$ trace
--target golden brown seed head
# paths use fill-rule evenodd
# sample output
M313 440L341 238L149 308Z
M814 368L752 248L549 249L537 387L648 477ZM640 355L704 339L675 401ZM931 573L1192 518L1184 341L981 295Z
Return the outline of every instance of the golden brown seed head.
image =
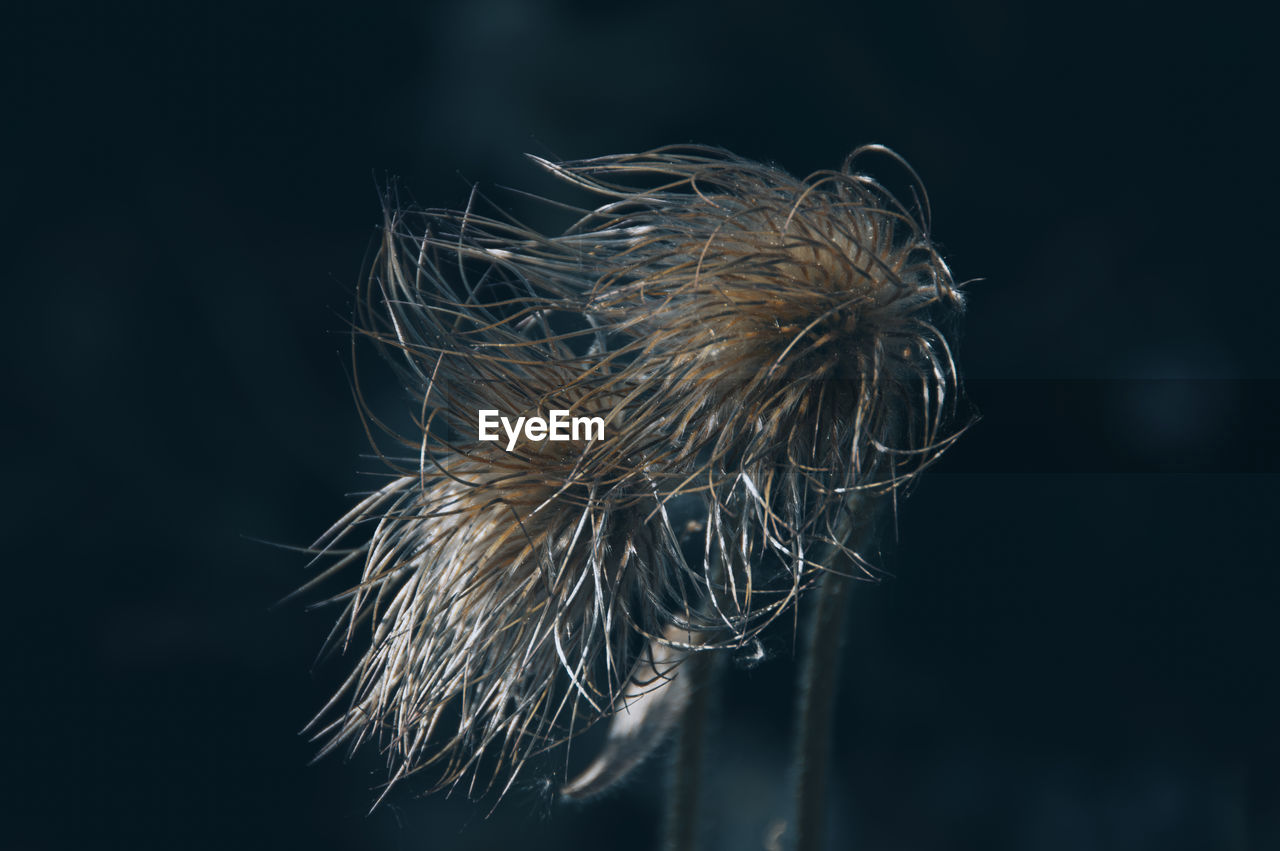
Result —
M813 554L841 547L856 494L896 490L938 456L956 436L944 430L960 392L956 369L935 315L960 310L963 298L928 235L928 222L854 167L877 148L856 152L841 170L800 179L712 148L670 148L544 167L605 199L562 235L544 236L509 220L443 211L392 216L362 315L363 332L393 354L416 397L415 433L396 437L408 460L390 460L397 476L336 525L317 548L364 565L335 636L346 646L363 629L368 641L354 673L315 725L330 749L377 739L389 757L392 781L432 767L441 786L484 773L508 786L528 758L610 712L642 647L676 630L707 648L739 644L787 609L824 564ZM476 411L543 412L558 408L607 418L604 439L505 446L476 440ZM673 527L686 524L690 504L705 533L698 559L688 562ZM353 550L337 547L352 532L363 536Z

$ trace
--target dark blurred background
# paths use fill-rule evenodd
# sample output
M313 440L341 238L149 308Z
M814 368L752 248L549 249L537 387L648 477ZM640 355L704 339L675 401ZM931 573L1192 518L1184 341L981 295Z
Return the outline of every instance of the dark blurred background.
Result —
M272 604L307 578L304 556L259 541L304 546L341 514L376 469L349 390L347 324L390 181L423 206L461 206L472 183L536 220L536 207L496 187L556 191L522 153L574 158L688 141L720 145L800 174L837 165L853 146L881 141L908 158L930 189L936 233L958 278L974 279L958 352L981 420L905 501L880 563L894 576L855 594L834 753L832 849L1280 849L1280 703L1275 686L1280 588L1273 545L1279 476L1276 344L1274 72L1270 28L1226 4L1130 8L988 2L932 4L687 3L601 4L480 0L454 4L224 2L25 5L5 12L3 232L5 415L4 610L8 664L4 679L5 848L654 849L663 787L660 759L618 793L586 806L551 805L535 776L499 805L401 792L366 816L383 772L376 753L306 767L314 747L296 734L346 669L342 663L311 667L333 613ZM762 666L730 672L716 725L708 787L707 848L758 849L782 812L795 661L785 629ZM384 405L401 404L391 380L369 379Z

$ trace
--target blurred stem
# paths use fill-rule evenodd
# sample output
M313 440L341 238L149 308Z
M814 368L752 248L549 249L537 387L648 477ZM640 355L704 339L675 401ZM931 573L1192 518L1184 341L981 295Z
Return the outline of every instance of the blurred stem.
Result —
M819 851L823 848L827 808L827 793L835 702L840 680L845 618L853 580L850 575L855 567L848 556L833 545L827 571L820 579L817 608L812 616L807 642L805 666L800 691L793 766L794 785L795 851ZM851 502L849 512L835 537L856 552L865 552L871 543L880 506L880 500L861 497Z
M695 652L682 663L680 676L689 676L690 694L678 728L676 748L667 793L665 833L663 847L666 851L695 851L697 846L702 784L702 768L711 699L714 662L709 652Z

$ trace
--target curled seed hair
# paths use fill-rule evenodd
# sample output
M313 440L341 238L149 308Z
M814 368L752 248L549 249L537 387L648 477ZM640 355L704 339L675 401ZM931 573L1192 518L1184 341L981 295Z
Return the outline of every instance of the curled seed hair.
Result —
M369 642L350 677L313 724L327 751L377 740L389 758L392 783L428 767L443 787L490 772L485 788L507 789L527 759L671 679L644 677L659 658L678 661L693 650L741 645L791 605L836 552L868 565L848 548L849 515L866 493L893 493L938 456L956 435L945 430L960 391L956 368L934 314L962 309L962 296L929 236L927 206L918 214L854 167L879 147L856 150L840 171L817 173L804 180L716 149L685 147L541 166L604 199L562 234L546 236L510 219L460 212L392 213L358 325L398 363L419 412L410 435L401 436L366 414L404 447L389 484L364 499L316 544L338 561L323 577L361 562L361 580L338 598L346 605L332 640L345 649L365 628ZM559 409L606 419L604 439L505 446L478 440L475 417L480 408L519 413ZM687 562L671 515L690 506L705 519L701 564ZM650 703L675 713L678 699Z
M326 752L376 741L389 760L390 786L422 769L434 772L434 789L470 778L469 792L507 789L528 759L611 712L642 650L651 642L677 647L718 628L735 645L747 626L707 620L703 599L718 590L707 575L686 566L668 509L681 478L662 437L628 425L642 410L600 357L574 354L578 333L553 331L557 305L535 294L528 277L492 262L477 271L467 266L475 247L461 249L446 236L409 234L396 214L389 219L375 273L361 309L360 330L390 356L417 397L412 435L399 435L365 408L367 417L400 444L400 455L383 455L393 474L390 482L365 498L315 544L316 551L338 559L316 582L359 562L360 582L332 599L346 605L330 640L337 647L364 644L354 670L310 727ZM604 439L593 433L565 442L481 442L475 417L482 408L514 413L559 410L604 419ZM460 265L440 261L444 244Z
M731 564L750 565L760 557L751 544L761 544L786 560L798 582L814 543L842 546L839 520L854 492L893 492L934 461L959 433L945 431L959 396L959 381L949 345L934 319L963 309L963 296L929 234L928 200L914 172L897 156L878 146L856 150L839 171L820 171L803 180L717 149L686 147L543 166L606 199L556 244L577 261L584 311L609 335L619 368L663 401L648 427L663 429L672 445L683 447L705 480L711 537ZM908 173L921 210L913 210L857 167L871 154L886 154Z

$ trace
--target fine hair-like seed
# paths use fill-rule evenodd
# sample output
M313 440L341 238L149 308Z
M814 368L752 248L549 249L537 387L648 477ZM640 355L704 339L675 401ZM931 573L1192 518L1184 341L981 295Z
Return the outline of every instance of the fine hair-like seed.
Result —
M396 433L365 412L400 448L385 454L392 476L330 529L314 548L334 562L316 581L359 569L359 581L333 598L346 606L330 642L359 653L353 672L310 727L328 751L376 742L388 758L390 786L419 771L432 771L431 789L467 782L469 792L506 791L529 759L616 711L623 694L638 694L632 674L663 645L676 666L684 653L742 645L789 608L846 542L841 532L861 493L894 494L949 446L960 381L938 316L962 310L962 295L931 239L924 191L917 211L856 168L879 148L859 149L839 169L801 179L713 148L681 147L565 163L534 159L551 173L601 199L564 232L546 236L498 213L390 210L356 327L393 361L412 394L415 416L410 434ZM604 419L604 436L564 442L483 442L475 429L482 408L517 413L562 410ZM691 547L678 531L690 523L703 531ZM853 563L872 570L864 555L849 551Z

